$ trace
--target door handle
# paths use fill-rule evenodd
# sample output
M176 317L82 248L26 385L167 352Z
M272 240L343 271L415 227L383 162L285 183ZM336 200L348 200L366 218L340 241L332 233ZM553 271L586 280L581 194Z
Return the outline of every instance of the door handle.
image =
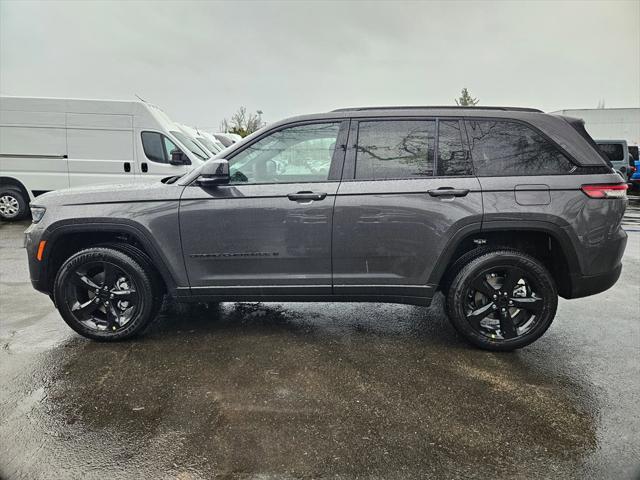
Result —
M128 173L129 172L131 171L131 166L130 162L124 162L124 171Z
M311 201L319 201L324 199L327 195L326 193L322 192L300 191L302 192L291 193L286 196L292 201L304 200Z
M141 163L141 170L144 174L145 173L148 171L148 166L146 162L142 162L144 163Z
M450 187L441 187L437 189L428 190L429 195L433 197L442 197L446 196L453 197L464 197L469 193L469 189L457 189Z

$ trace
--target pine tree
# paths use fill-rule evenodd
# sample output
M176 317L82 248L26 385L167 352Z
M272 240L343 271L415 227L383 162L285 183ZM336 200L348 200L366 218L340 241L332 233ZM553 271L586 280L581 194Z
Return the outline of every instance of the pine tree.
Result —
M461 90L461 96L457 99L455 99L457 106L475 106L479 103L479 99L472 97L469 93L466 87Z

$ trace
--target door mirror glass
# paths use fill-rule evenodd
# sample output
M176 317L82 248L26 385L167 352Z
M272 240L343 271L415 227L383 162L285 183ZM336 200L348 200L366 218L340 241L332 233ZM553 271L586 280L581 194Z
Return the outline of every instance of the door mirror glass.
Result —
M230 183L229 165L227 159L217 159L215 160L210 160L203 165L197 183L201 186L206 187Z

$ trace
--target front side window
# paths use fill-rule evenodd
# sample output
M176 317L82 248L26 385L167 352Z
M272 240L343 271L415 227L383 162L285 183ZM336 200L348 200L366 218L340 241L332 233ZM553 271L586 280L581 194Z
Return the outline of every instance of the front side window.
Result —
M356 178L363 180L400 179L431 177L434 173L435 121L427 120L385 120L381 121L360 121L358 127L358 138L356 156Z
M472 166L462 139L461 123L457 120L440 120L438 123L438 159L437 164L438 176L464 176L473 174Z
M165 136L157 132L142 132L141 136L145 155L150 160L157 163L169 163L174 150L182 151L172 141Z
M250 145L232 158L229 162L231 179L231 183L296 183L319 182L328 180L329 172L339 130L341 123L320 123L286 128L275 132Z
M574 166L560 150L531 128L521 123L505 121L481 120L470 120L466 122L473 163L477 176L507 176L548 175L570 173Z

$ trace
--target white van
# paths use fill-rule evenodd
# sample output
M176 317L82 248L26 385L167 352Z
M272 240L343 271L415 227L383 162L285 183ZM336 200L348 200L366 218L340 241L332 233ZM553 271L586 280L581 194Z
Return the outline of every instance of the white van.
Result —
M14 97L0 96L0 219L19 219L27 214L29 201L43 192L71 187L105 183L130 183L136 181L157 181L168 176L182 174L199 165L210 156L180 131L167 115L158 108L146 102Z

